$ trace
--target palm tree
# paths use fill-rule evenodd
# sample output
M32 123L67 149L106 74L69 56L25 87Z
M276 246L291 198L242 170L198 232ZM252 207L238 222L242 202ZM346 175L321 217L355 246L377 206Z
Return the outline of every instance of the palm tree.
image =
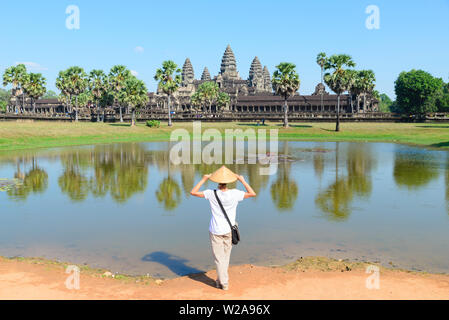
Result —
M64 71L61 71L56 81L56 85L61 91L61 93L68 96L69 103L71 103L73 97L74 99L75 121L78 122L78 96L84 92L87 88L88 84L88 80L87 75L82 68L77 66L73 66Z
M347 70L348 84L348 90L350 102L351 110L351 114L355 113L354 112L353 101L353 97L354 93L353 91L357 82L358 82L359 79L357 70Z
M317 64L320 66L321 70L321 84L324 85L323 82L324 67L327 59L326 54L323 52L322 52L318 54L316 60ZM321 93L321 111L325 110L324 109L323 103L323 99L324 89Z
M371 94L373 91L375 86L375 82L376 80L374 72L371 70L361 70L359 73L361 87L364 99L363 104L363 111L366 112L366 98L367 94Z
M116 65L111 68L109 75L109 83L111 87L112 91L112 93L114 96L114 101L116 102L119 100L119 96L120 92L124 86L125 85L125 81L131 77L132 77L130 70L128 70L125 66L121 65ZM123 122L122 107L123 106L119 106L120 118L120 122Z
M217 111L222 111L222 109L228 107L230 103L230 98L228 94L224 92L219 92L218 96L216 101Z
M88 87L93 97L94 103L96 107L96 121L100 123L100 101L102 97L105 93L107 89L107 78L105 74L102 70L97 70L95 69L90 72L89 76L89 80Z
M172 126L171 114L170 99L172 94L177 91L182 81L181 73L181 69L179 69L177 65L173 61L169 60L162 63L162 68L157 69L154 78L157 81L159 81L158 85L158 89L167 94L168 121L168 126Z
M148 91L146 87L144 82L132 76L125 81L124 86L120 92L119 101L125 105L132 110L132 115L131 126L135 126L135 121L136 123L135 117L136 109L145 106L149 100L148 95Z
M360 95L362 94L363 90L362 84L361 82L360 71L354 71L350 88L349 89L350 93L356 97L356 112L358 112L360 108ZM352 101L352 95L351 97L351 103Z
M199 91L196 91L190 98L190 103L191 109L192 109L198 113L198 109L200 108L203 103L202 98Z
M77 105L78 108L82 109L87 107L94 101L94 97L91 91L84 91L75 98L71 98L75 101L72 101L72 104Z
M8 86L6 85L11 84L13 88L12 93L16 100L17 101L19 95L22 95L22 108L24 108L24 94L23 85L25 82L27 74L26 68L24 64L19 64L16 66L12 66L6 69L3 75L3 86ZM18 104L16 101L16 111L18 108Z
M59 101L65 103L65 108L67 112L71 114L71 106L70 101L71 103L71 97L70 93L68 89L68 84L66 71L60 71L57 78L56 79L56 87L60 90L60 94L58 98Z
M290 97L295 95L300 86L300 82L299 77L295 69L296 65L291 63L283 62L276 66L277 70L274 71L272 78L272 84L275 94L282 96L284 99L284 128L288 128L288 110L287 99Z
M333 55L328 58L325 64L325 70L330 70L333 72L327 72L324 77L324 79L329 88L333 91L338 95L337 104L337 109L336 132L340 131L340 98L341 94L349 89L350 85L350 73L348 73L346 67L354 67L355 65L350 55L345 54L341 54L337 55Z
M33 109L33 113L36 113L36 109L35 102L37 100L41 97L46 93L46 79L39 73L30 73L26 78L26 82L24 85L24 90L29 97L31 98L32 102Z
M211 112L211 108L213 103L218 99L220 92L218 84L214 82L209 81L201 84L199 86L196 92L200 98L202 103L207 104L208 106L208 111Z

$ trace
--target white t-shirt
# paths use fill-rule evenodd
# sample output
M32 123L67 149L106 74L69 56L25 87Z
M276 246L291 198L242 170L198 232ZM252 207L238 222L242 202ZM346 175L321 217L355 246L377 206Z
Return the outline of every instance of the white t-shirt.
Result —
M228 222L221 209L217 201L213 190L208 189L203 192L205 199L209 200L212 214L209 227L209 231L214 234L219 235L223 235L232 232ZM232 225L235 225L236 215L236 208L239 202L244 199L245 192L237 189L229 189L226 191L217 190L217 194L225 210Z

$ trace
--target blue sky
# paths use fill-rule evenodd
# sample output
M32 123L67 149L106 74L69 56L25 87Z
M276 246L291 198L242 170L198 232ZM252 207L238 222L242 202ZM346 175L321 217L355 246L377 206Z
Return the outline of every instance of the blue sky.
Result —
M114 64L123 64L138 73L138 77L145 81L151 92L157 87L152 77L163 60L172 59L181 66L187 56L192 62L197 79L206 65L213 77L218 73L223 52L229 42L235 54L241 78L247 78L251 62L256 54L263 65L267 65L271 73L279 62L286 61L295 63L301 80L300 94L311 94L320 79L320 70L315 61L317 53L323 51L328 54L349 53L357 64L357 69L373 69L377 78L377 90L394 97L394 82L401 70L422 69L449 82L449 0L410 1L398 0L391 1L377 0L366 1L356 0L289 1L241 0L214 1L210 0L170 1L104 1L64 0L42 1L23 0L19 1L2 1L0 13L0 27L2 31L0 53L0 70L19 62L28 62L29 71L43 73L47 80L49 89L55 90L54 82L59 71L73 65L78 65L89 71L95 67L108 71ZM377 5L380 10L380 30L368 30L365 26L366 15L365 10L368 5ZM70 30L66 28L66 6L74 4L80 8L80 30Z

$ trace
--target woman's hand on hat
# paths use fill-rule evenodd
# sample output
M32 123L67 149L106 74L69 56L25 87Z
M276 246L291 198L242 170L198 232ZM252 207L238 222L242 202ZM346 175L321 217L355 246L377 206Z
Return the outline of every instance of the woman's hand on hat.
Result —
M213 174L205 174L204 176L203 174L203 179L208 180L211 176Z
M238 175L236 174L237 179L242 182L243 181L245 180L243 176L242 175Z

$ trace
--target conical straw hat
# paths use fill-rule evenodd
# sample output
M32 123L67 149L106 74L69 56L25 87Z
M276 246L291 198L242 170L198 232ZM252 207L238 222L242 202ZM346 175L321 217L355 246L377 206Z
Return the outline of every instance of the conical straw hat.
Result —
M213 182L226 184L224 183L232 183L236 181L237 180L237 176L231 170L224 166L222 166L222 167L213 173L210 178Z

